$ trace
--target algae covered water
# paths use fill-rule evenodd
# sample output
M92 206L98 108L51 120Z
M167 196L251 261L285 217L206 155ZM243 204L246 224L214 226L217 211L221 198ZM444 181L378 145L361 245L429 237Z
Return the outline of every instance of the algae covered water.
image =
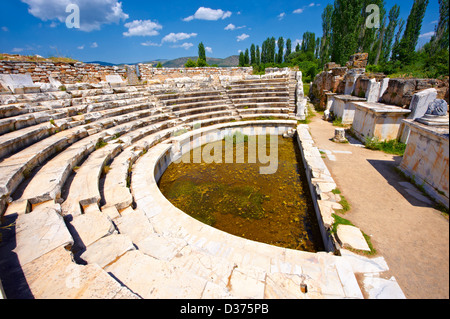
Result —
M260 174L260 164L248 163L247 157L240 163L226 163L224 153L222 163L188 163L180 162L171 164L160 179L159 186L165 197L175 206L199 221L221 230L240 237L286 248L315 252L324 250L316 217L313 209L305 174L298 147L292 138L285 138L278 136L278 168L276 173L266 175ZM248 142L247 137L243 142L246 155L248 150ZM184 154L191 157L196 150L192 150L189 154ZM221 145L225 148L225 141L218 141ZM239 144L234 141L234 152ZM267 153L272 152L267 142Z

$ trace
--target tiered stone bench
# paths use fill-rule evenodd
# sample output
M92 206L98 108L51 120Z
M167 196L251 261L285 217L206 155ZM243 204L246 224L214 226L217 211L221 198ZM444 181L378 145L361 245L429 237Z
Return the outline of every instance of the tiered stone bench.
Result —
M291 102L292 96L290 89L290 78L275 78L253 79L245 80L237 82L227 87L227 94L243 119L250 119L258 117L273 117L289 119L295 118L294 109Z
M1 95L0 116L0 201L1 225L15 224L13 231L7 231L0 248L0 255L3 284L10 298L323 298L364 298L354 274L367 272L356 267L352 260L357 260L377 274L389 269L382 258L372 260L341 250L343 257L324 252L314 254L280 248L235 237L205 225L178 210L161 195L156 183L172 158L191 149L191 137L206 134L208 141L217 132L231 134L236 128L247 134L279 134L297 128L302 138L306 136L295 121L236 121L264 115L291 118L294 110L292 83L288 74L271 78L231 81L228 87L203 86L198 91L182 92L175 87L160 86L119 86L76 84L66 85L66 91L27 94ZM330 210L338 204L327 201L327 195L335 185L326 170L311 164L313 191L320 193L318 216L324 223L323 234L328 240L327 250L332 251L333 247L326 230L332 222ZM318 158L305 139L300 138L305 156ZM308 293L302 293L298 288L301 283L308 285Z

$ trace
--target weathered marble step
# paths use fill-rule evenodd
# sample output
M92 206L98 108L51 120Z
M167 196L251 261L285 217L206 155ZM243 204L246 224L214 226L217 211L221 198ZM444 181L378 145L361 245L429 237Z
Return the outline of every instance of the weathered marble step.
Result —
M99 182L104 166L122 150L122 146L119 144L109 144L104 147L93 152L89 156L76 172L70 186L67 198L62 205L62 212L64 216L70 215L74 216L78 216L82 214L82 209L92 204L100 204L101 196L99 186Z
M68 230L61 215L61 208L59 204L49 203L37 207L30 213L17 216L15 233L16 243L14 250L22 267L45 254L59 247L64 247L73 245L73 239Z
M261 108L242 109L238 109L239 114L252 114L271 113L275 113L273 114L282 113L293 113L293 111L291 108L283 107L285 108L273 107L263 107Z
M280 102L288 103L289 101L289 97L248 97L246 98L234 98L232 99L233 103L237 104L254 103L266 103L277 102L282 103Z
M134 92L132 93L127 93L111 94L98 96L78 98L74 98L70 101L72 101L72 105L88 104L107 103L112 103L115 101L120 100L124 100L141 98L145 98L149 99L150 95L149 93L141 92Z
M11 132L15 131L31 126L43 123L44 122L48 122L52 119L59 119L65 117L65 114L61 113L57 114L51 114L54 112L44 111L43 112L29 113L17 116L6 118L0 120L0 135Z
M236 99L254 97L252 98L269 97L289 97L289 93L285 91L269 91L263 92L257 91L259 92L253 92L233 93L228 93L228 96L232 99Z
M166 107L170 110L175 111L177 111L192 108L196 108L204 106L221 105L225 104L225 100L224 99L220 99L220 100L209 101L205 101L190 103L178 104L174 104Z
M15 116L17 116L33 112L35 111L35 108L30 105L32 104L26 103L10 103L12 104L0 105L0 119L3 119Z
M271 93L279 93L288 94L289 92L288 88L284 86L278 86L276 87L272 86L250 87L245 87L237 86L235 87L231 87L226 91L228 95L241 94L247 94L266 93L264 92Z
M88 135L86 130L82 127L75 128L60 132L29 147L0 162L0 196L3 198L7 197L14 192L21 182L30 175L32 170L39 165L43 163L51 156L75 141Z
M207 112L203 113L186 116L180 117L179 119L183 122L189 122L198 121L215 118L218 117L228 116L232 115L232 111L231 110L227 110L225 111Z
M5 134L0 137L0 159L12 155L18 151L31 145L49 136L55 132L66 128L68 121L63 119L64 120L57 120L51 123L47 122L43 123L16 131Z
M240 103L242 104L234 102L234 106L235 104L236 108L241 109L246 107L250 109L251 108L257 108L276 107L289 107L289 103L287 102L264 102Z
M32 204L36 204L52 200L58 200L61 196L61 189L71 172L81 161L84 158L94 151L97 143L104 137L106 136L106 133L100 133L95 135L87 137L73 144L48 162L42 167L28 184L21 197L22 200L27 200Z
M220 101L223 101L223 96L219 95L215 95L217 96L209 96L190 98L179 99L175 99L164 101L162 101L164 105L170 106L181 105L185 105L183 104L189 105L199 103L212 103Z
M191 98L206 96L219 94L220 91L214 90L208 90L204 91L195 91L172 93L174 92L162 94L155 94L155 97L160 100L166 100L175 99L186 98L193 97Z
M130 206L133 202L133 198L129 188L128 181L129 171L133 163L138 159L142 152L167 139L174 135L174 133L184 128L176 127L174 121L167 121L158 123L140 130L136 130L137 135L131 136L132 140L129 140L130 136L125 135L120 138L126 141L124 146L129 145L124 151L115 158L110 166L110 170L106 176L103 189L103 194L105 203L101 210L107 209L113 206L118 210L122 210Z
M128 181L131 168L133 164L139 157L143 150L136 147L131 146L126 149L114 159L110 166L110 171L106 174L103 191L105 204L102 208L102 210L113 207L120 211L132 205L133 199L129 188Z
M72 260L71 253L62 248L57 248L26 265L22 269L17 271L23 272L23 280L15 287L12 299L20 299L30 297L21 295L21 292L27 289L31 292L33 298L38 299L140 299L140 297L133 293L126 287L122 285L111 276L97 264L90 264L85 266L76 264Z
M256 119L262 117L270 117L286 119L294 119L295 117L296 116L292 113L293 114L279 113L254 113L252 114L241 114L239 115L243 118L241 119Z
M178 117L182 117L187 115L190 114L196 114L205 112L209 112L223 110L229 109L229 105L225 105L221 104L223 105L206 106L193 108L188 108L190 109L174 112L173 113L174 115Z

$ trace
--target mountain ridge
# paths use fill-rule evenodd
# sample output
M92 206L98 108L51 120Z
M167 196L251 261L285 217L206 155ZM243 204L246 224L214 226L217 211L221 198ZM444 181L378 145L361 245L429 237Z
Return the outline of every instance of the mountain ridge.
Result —
M155 67L159 61L165 67L170 68L174 68L183 67L188 60L188 59L192 59L193 61L197 61L198 57L194 56L190 56L188 57L182 57L170 60L164 59L160 59L142 62L132 63L120 63L116 64L103 61L96 61L86 62L84 63L99 64L105 66L114 66L127 65L125 64L131 65L140 64L138 63L147 64L153 64ZM207 57L207 63L210 65L216 65L219 67L237 67L239 63L239 56L235 55L225 58L213 58Z

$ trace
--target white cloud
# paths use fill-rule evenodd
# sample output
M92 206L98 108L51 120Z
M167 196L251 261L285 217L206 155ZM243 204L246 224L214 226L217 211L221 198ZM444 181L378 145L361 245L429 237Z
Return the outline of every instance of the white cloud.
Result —
M231 16L233 12L229 11L224 11L220 9L215 10L210 8L200 7L196 12L194 15L188 17L183 19L183 21L191 21L195 19L201 20L216 21L220 19L225 19Z
M4 27L1 27L1 30L5 32L8 32L9 30L6 26L2 26Z
M205 51L209 53L213 53L213 51L211 47L205 47Z
M98 48L98 46L97 42L94 42L91 44L91 48Z
M309 7L320 6L320 4L317 4L313 2L312 2L308 5L304 6L301 8L299 8L293 11L294 14L299 14L303 13L305 9Z
M423 34L419 35L419 38L430 38L435 35L435 32L433 31L431 32L430 32Z
M85 48L85 45L80 45L82 46L78 46L77 49L82 50Z
M145 42L141 43L142 46L155 46L159 47L163 45L162 44L154 43L150 41Z
M244 40L250 37L248 34L242 33L244 34L242 34L239 36L237 36L237 41L239 42Z
M163 28L159 23L151 21L152 20L134 20L134 21L127 23L124 26L129 29L128 30L128 31L123 33L124 37L141 36L155 36L159 34L160 33L156 30L159 30Z
M100 30L102 25L107 24L118 23L123 20L127 20L130 16L122 11L122 3L117 0L44 0L20 0L29 6L28 11L30 14L44 21L55 20L61 23L65 23L68 13L66 13L66 8L68 4L76 4L80 9L81 16L80 25L80 30L88 32L95 30Z
M245 28L246 27L245 25L236 27L234 24L231 23L227 25L224 30L228 30L231 31Z
M197 33L189 33L191 34L185 33L170 33L163 38L161 42L172 42L174 43L179 41L188 39L192 37L196 37L197 35Z
M51 28L56 28L58 25L59 24L55 21L53 21L50 25Z
M227 25L224 30L235 30L236 28L236 26L235 25L230 23L230 24Z
M284 11L283 13L280 14L276 17L280 20L282 20L285 16L286 15Z
M174 45L170 47L172 48L183 48L187 50L194 46L192 43L184 43L180 45Z
M25 50L22 48L13 48L12 51L14 53L19 53Z

